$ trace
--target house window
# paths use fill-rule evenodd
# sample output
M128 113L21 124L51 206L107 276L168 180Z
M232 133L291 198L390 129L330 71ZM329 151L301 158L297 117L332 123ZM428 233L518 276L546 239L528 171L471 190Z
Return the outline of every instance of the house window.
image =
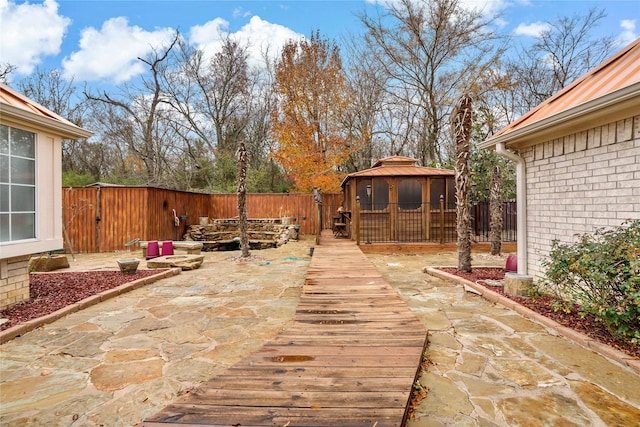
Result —
M35 210L36 186L35 135L34 133L0 124L0 243L32 239L36 237L35 232L36 228L35 224L36 214Z
M422 187L420 181L412 178L412 179L401 179L398 186L398 204L400 209L409 210L415 210L420 208L422 204Z
M384 210L388 207L389 201L389 186L386 180L382 179L363 179L358 181L357 186L357 196L359 196L362 210ZM371 196L367 196L367 186L372 185Z

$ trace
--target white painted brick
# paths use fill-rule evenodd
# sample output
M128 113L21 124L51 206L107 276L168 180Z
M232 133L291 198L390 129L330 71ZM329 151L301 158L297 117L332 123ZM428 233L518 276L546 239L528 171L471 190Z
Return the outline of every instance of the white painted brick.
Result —
M553 149L553 156L555 157L562 156L564 153L564 141L561 139L556 139L558 140L554 140Z
M621 221L629 220L633 220L640 219L640 206L636 206L634 210L628 211L620 211L616 213L618 221L619 220L623 220Z
M602 127L604 128L608 128L608 136L606 141L606 145L615 144L617 141L616 136L617 138L617 128L616 123L611 123ZM605 141L603 138L603 145L605 145Z
M581 178L585 178L590 177L594 174L595 176L594 171L588 170L577 170L579 171L572 172L572 178L574 179Z
M556 179L567 179L567 180L572 178L572 173L566 172L564 173L563 173L556 175Z
M571 190L573 192L589 192L593 191L594 185L592 184L587 184L584 183L580 184L572 185Z
M629 188L619 188L608 190L607 193L610 196L614 196L618 198L618 203L622 202L623 203L632 203L633 201L632 197L633 193L632 188L628 187Z
M639 141L627 140L629 141L624 141L608 147L608 150L617 152L619 156L623 155L625 156L629 155L631 156L635 155L640 154L640 148Z
M583 157L573 159L571 160L574 166L575 165L580 165L584 164L587 169L593 164L593 157L589 156L581 156Z
M627 141L631 140L633 132L633 118L627 118L629 119L622 120L616 123L617 129L616 141L619 142Z
M587 145L588 133L587 131L582 131L576 135L575 144L575 151L582 151L587 149Z
M552 141L548 141L544 143L543 142L544 152L544 158L549 158L553 157L553 143Z
M538 160L534 163L540 166L544 165L548 165L550 162L550 160L548 159L542 159Z
M615 167L615 172L616 174L628 172L634 173L639 170L638 169L638 165L634 162L631 164L623 165Z
M608 166L610 167L621 166L630 165L634 165L636 166L636 170L638 169L638 165L637 165L635 160L635 156L624 156L622 157L618 157L614 159L609 160L609 162Z
M601 128L597 127L599 128L590 129L588 132L587 147L588 149L599 148L601 145Z
M640 115L638 115L633 117L633 129L632 131L633 135L633 139L638 140L640 140Z
M607 177L614 173L614 172L613 168L609 168L609 167L605 165L606 166L598 169L591 169L590 171L594 177L599 177L603 180L607 180Z
M603 181L605 182L600 181L602 182L597 182L590 184L584 184L587 185L592 185L592 191L597 192L603 190L605 191L613 189L618 188L618 184L614 181Z
M613 182L633 182L634 180L634 175L636 175L632 172L625 172L627 173L613 174L609 175L608 177L608 181ZM640 182L636 181L636 185L640 185Z
M574 173L574 172L578 172L587 171L587 167L585 163L580 163L574 164L571 160L569 168L568 166L567 169L567 171Z
M562 160L564 161L559 161L557 162L553 165L554 169L559 169L568 168L573 165L573 161L571 160Z
M588 157L586 151L580 151L576 152L565 155L565 158L569 160L578 160L583 159L586 157Z
M602 147L598 152L591 155L592 160L593 159L594 164L601 164L606 161L617 158L618 156L617 152L613 151L605 151L603 150L607 148L606 147Z

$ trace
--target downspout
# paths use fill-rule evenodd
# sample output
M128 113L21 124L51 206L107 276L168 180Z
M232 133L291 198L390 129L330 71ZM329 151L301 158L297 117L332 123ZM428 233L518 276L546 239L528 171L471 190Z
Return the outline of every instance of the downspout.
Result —
M521 275L527 275L528 262L527 251L527 214L526 185L526 165L524 159L506 148L503 142L496 142L496 152L501 156L515 163L516 165L516 182L517 186L516 191L517 192L516 199L518 213L517 214L517 272Z

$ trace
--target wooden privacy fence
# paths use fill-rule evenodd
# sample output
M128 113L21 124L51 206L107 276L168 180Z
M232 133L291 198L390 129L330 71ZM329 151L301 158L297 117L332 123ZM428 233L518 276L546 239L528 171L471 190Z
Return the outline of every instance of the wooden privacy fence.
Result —
M237 198L235 194L205 194L145 187L101 186L63 188L63 222L65 229L65 251L78 253L119 251L127 249L126 244L136 240L182 240L189 225L200 224L201 218L216 219L226 219L237 217ZM343 193L321 194L322 206L319 216L314 194L247 194L247 207L249 218L289 218L291 223L300 226L300 234L313 235L319 231L333 228L338 208L343 202ZM377 211L364 212L358 222L362 241L381 243L390 242L454 242L456 238L455 229L455 208L448 209L443 220L437 208L425 211L436 212L427 220L422 214L409 217L407 212L396 218L393 229L387 219L389 209ZM473 215L472 234L475 241L488 241L488 206L474 205L472 211ZM516 211L514 203L505 203L503 229L503 241L515 241L515 223Z
M77 253L118 251L127 249L126 244L137 239L144 241L153 240L181 240L189 225L200 224L200 218L221 219L237 217L237 198L235 194L205 194L145 187L93 186L89 187L63 187L63 223L67 237L64 251ZM247 207L249 218L292 218L293 223L300 225L300 234L315 234L317 223L317 207L312 194L247 194ZM329 200L341 200L341 194L322 195ZM330 228L330 217L326 226Z

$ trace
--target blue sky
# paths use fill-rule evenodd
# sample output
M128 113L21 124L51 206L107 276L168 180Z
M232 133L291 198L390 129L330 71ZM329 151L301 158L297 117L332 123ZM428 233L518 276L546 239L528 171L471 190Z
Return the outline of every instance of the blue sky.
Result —
M38 67L44 70L56 68L63 70L63 75L76 81L115 84L134 79L143 69L135 58L147 55L151 46L158 46L177 29L193 44L209 51L214 51L222 35L228 34L249 42L255 55L267 45L276 53L287 40L308 35L315 29L339 42L342 37L362 32L362 28L356 15L395 0L349 0L317 1L295 0L284 1L156 0L56 0L32 1L0 0L0 63L9 63L17 67L14 79L30 74ZM460 0L467 7L481 7L487 15L501 13L494 30L525 44L542 28L542 23L563 16L586 13L592 7L604 8L607 16L596 30L598 34L616 36L621 46L638 37L640 30L640 3L636 0L608 1Z

